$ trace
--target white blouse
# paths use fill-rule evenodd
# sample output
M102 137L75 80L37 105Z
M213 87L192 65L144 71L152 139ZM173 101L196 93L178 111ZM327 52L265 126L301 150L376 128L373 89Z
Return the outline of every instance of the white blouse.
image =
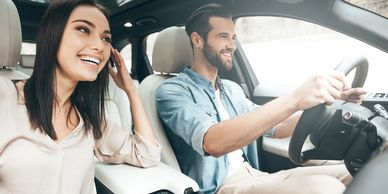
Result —
M109 163L126 163L141 167L148 167L157 165L160 160L161 146L155 144L146 140L138 133L132 134L127 130L123 130L114 123L107 122L107 127L103 134L101 139L95 141L91 131L85 133L84 124L81 115L79 125L60 142L56 143L47 135L42 133L38 129L32 130L24 103L18 100L18 93L13 83L7 78L0 77L0 193L18 193L61 194L96 193L94 178L95 167L94 163L95 157L99 160Z

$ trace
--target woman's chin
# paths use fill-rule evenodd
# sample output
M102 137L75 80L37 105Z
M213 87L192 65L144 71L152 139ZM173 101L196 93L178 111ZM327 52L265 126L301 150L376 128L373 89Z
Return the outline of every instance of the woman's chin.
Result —
M96 80L97 79L97 75L86 75L88 76L84 76L80 79L79 80L79 81L92 82Z

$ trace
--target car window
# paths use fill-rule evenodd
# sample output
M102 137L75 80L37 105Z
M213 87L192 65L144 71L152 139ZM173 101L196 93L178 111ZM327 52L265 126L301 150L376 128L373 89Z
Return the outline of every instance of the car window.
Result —
M124 60L126 66L129 72L130 70L131 72L132 58L132 44L129 44L125 46L120 52L120 53L122 56Z
M353 4L357 6L365 9L383 16L387 18L388 18L388 0L344 0L347 2Z
M35 55L36 53L36 45L37 44L33 43L22 42L21 53L21 55Z
M356 54L365 56L369 62L369 71L367 80L364 86L370 91L384 89L388 91L387 84L380 79L385 77L385 72L388 72L388 54L378 49L360 41L324 27L304 21L293 19L278 17L266 17L258 16L256 17L245 17L237 19L236 24L236 32L245 54L257 78L260 83L274 84L286 86L297 86L309 76L313 73L332 69L345 58ZM350 82L352 77L351 73L347 78Z

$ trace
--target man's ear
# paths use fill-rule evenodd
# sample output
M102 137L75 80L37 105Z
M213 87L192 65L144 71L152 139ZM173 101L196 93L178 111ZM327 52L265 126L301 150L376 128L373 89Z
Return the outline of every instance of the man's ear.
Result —
M203 46L204 41L202 37L196 32L193 32L191 35L191 41L193 45L194 48L202 48Z

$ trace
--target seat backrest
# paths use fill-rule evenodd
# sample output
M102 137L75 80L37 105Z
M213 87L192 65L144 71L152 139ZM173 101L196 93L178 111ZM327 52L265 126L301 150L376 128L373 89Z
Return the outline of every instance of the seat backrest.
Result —
M109 95L106 96L105 101L105 107L106 105L105 112L106 117L110 122L114 122L125 130L131 130L133 122L130 107L130 103L126 94L124 91L117 87L112 78L109 75Z
M18 12L14 3L10 0L1 0L0 3L0 49L0 75L8 78L12 80L16 80L25 79L29 77L25 74L15 70L20 56L21 47L22 41L21 26Z
M153 128L156 137L163 147L161 157L161 161L173 168L180 170L180 168L176 158L160 120L156 108L156 90L164 80L174 76L174 75L178 74L183 70L185 66L190 65L192 60L192 50L189 39L185 32L184 28L174 26L161 31L155 41L152 57L152 68L157 73L147 76L140 84L139 91L145 110Z

